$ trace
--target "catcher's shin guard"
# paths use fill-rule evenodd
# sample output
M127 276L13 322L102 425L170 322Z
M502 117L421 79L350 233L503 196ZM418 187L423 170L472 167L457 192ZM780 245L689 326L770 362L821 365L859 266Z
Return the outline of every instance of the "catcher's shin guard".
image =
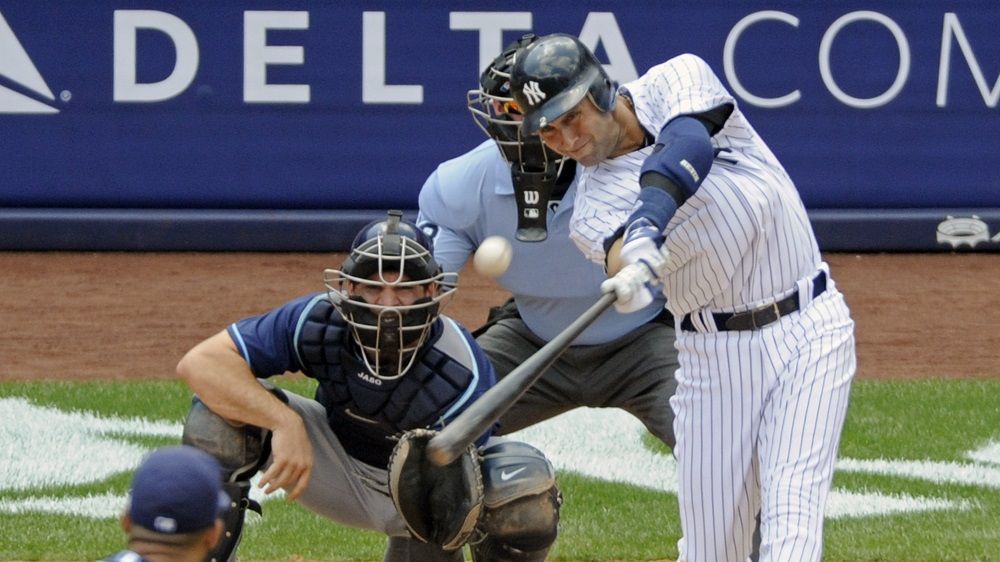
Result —
M249 480L235 482L228 482L222 486L231 499L230 507L223 516L224 532L216 546L206 555L204 562L236 562L236 551L241 539L246 510L249 509L261 514L261 507L256 501L249 499L250 484Z
M470 541L472 557L475 562L542 562L557 537L561 499L552 465L539 450L525 443L505 441L487 447L483 452L482 466L485 486L485 507L477 529L478 537Z
M215 548L206 555L205 562L234 562L236 558L236 549L240 541L247 508L262 514L261 505L249 498L250 480L270 455L269 432L254 426L233 424L211 411L196 395L192 401L192 406L185 421L182 442L206 451L218 460L222 468L223 487L231 499L230 507L223 516L224 532ZM287 403L287 398L282 391L261 379L261 384L283 401Z

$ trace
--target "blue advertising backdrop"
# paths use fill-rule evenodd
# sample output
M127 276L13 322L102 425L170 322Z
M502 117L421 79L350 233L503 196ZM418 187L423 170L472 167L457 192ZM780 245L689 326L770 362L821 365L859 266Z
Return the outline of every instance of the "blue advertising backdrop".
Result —
M1000 249L1000 188L998 100L1000 96L1000 2L985 1L700 2L574 2L570 5L517 2L438 2L423 8L411 2L161 1L91 0L83 2L5 1L0 7L0 240L5 249L140 249L341 250L360 223L393 207L413 212L419 187L439 162L463 153L485 139L465 110L465 92L476 85L479 72L506 44L526 31L575 33L591 46L616 80L625 82L674 55L692 51L712 66L795 179L825 250Z

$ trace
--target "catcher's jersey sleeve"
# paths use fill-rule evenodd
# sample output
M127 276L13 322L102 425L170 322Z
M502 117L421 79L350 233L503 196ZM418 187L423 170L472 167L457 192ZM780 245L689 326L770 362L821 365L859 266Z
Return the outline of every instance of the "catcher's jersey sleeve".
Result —
M298 298L261 315L245 318L230 325L227 330L241 354L247 362L256 377L265 378L283 373L300 371L302 367L295 345L297 331L307 313L319 300L327 298L325 294L319 293Z

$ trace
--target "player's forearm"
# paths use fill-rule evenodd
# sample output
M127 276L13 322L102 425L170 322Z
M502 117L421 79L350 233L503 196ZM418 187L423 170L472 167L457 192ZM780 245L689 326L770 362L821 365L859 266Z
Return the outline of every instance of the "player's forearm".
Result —
M609 277L614 275L625 265L620 258L620 254L622 243L622 239L619 237L612 242L607 251L606 256L606 272Z
M198 345L186 354L177 366L177 373L191 389L213 412L230 421L244 423L273 430L289 424L300 423L297 414L259 384L243 358L237 350L227 332L223 331Z

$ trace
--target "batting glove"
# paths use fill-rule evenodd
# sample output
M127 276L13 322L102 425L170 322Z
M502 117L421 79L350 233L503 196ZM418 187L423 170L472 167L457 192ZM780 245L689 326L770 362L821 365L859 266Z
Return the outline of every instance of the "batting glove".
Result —
M662 232L649 218L641 217L631 222L626 228L623 237L623 242L620 252L620 258L626 264L632 264L645 261L658 275L665 262L665 257L660 253L664 243L664 238Z
M626 265L616 275L604 281L601 285L602 292L607 293L613 292L616 296L615 307L620 313L630 313L643 309L653 302L659 279L653 270L644 262Z

